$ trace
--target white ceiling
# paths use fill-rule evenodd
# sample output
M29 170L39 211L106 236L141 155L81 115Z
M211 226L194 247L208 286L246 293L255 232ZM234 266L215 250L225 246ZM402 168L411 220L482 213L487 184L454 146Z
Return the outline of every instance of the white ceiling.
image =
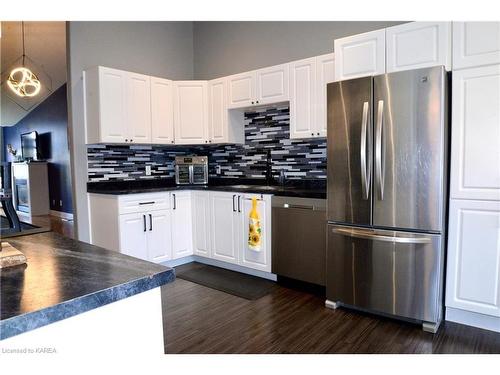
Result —
M46 73L34 71L38 75L43 84L43 77L50 77L53 92L66 82L66 29L65 22L25 22L25 53L33 62ZM1 70L2 74L0 122L2 126L13 126L24 117L47 97L52 92L45 89L30 103L21 103L25 107L31 106L28 112L10 98L11 93L6 90L10 90L4 82L6 76L16 61L22 54L22 34L21 22L1 22Z

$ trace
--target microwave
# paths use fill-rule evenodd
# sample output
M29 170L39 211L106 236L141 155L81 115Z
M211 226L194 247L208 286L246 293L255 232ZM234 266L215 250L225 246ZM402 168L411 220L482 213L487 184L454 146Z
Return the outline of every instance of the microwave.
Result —
M182 185L185 184L195 184L200 185L208 183L208 156L182 156L175 158L175 172L176 184Z

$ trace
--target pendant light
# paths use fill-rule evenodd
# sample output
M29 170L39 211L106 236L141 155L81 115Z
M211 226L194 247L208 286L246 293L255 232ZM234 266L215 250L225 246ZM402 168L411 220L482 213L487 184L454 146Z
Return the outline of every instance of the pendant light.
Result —
M23 51L22 58L22 65L13 69L10 73L8 78L7 83L10 89L17 95L21 97L34 97L40 92L41 88L41 84L36 74L32 72L29 68L25 66L25 39L24 20L22 23L22 47Z

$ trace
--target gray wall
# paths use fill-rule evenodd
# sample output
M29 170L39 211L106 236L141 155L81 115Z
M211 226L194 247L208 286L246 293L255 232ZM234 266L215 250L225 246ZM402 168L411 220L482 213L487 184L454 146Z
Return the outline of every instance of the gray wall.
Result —
M100 65L173 79L193 79L193 33L192 22L68 22L68 67L69 71L68 94L72 158L72 167L74 191L74 204L77 234L80 240L89 242L89 220L86 188L87 176L87 156L85 142L82 71L93 66Z
M195 79L210 79L272 65L333 52L333 39L392 26L404 22L338 22L327 22L194 22L194 71Z

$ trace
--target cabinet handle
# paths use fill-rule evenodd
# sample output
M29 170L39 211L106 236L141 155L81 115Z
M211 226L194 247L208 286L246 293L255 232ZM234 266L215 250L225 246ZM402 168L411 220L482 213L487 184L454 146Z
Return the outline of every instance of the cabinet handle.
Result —
M320 136L320 133L318 131L317 135Z
M232 202L233 212L236 212L235 203L235 199L236 195L235 193L232 197Z
M128 139L125 139L125 142L128 142Z
M133 142L133 139L130 139L130 142Z
M251 104L254 104L254 101L252 101Z
M256 103L258 104L259 102L257 99Z
M149 201L147 202L139 202L139 205L148 205L153 204L156 202L154 201Z
M212 140L209 140L209 143L212 143Z
M146 217L147 216L143 215L143 231L146 232Z
M174 140L172 140L171 142L173 145L174 141Z
M314 133L311 133L311 136L314 136Z
M241 212L241 196L238 195L238 212Z
M152 231L152 214L149 214L150 223L150 227L149 230Z
M172 195L173 197L173 205L174 203L173 210L177 209L176 208L176 194L173 193Z

